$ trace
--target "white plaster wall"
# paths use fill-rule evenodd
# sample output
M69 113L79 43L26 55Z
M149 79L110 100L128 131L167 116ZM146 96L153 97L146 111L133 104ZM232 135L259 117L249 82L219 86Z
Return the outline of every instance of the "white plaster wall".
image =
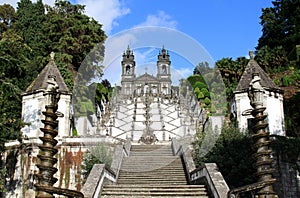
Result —
M243 93L235 94L235 102L236 108L237 120L239 128L242 131L244 131L248 129L248 122L247 120L252 117L251 115L245 116L242 115L243 112L249 109L253 109L252 108L250 104L250 101L246 92Z
M24 95L22 99L22 117L23 121L30 124L29 126L25 126L20 130L29 138L33 138L41 136L42 132L39 130L45 125L40 121L45 119L45 117L42 113L45 109L45 102L42 90L41 92L37 92L29 95ZM58 111L64 114L64 116L57 119L59 123L58 128L58 137L68 136L70 133L70 111L71 99L71 95L61 94L60 99L58 105Z
M269 97L267 97L267 102L266 100L267 106L266 104L267 108L268 116L269 130L271 135L278 135L285 136L284 124L284 120L283 105L282 95L281 95L277 97L274 96L274 93L271 93L273 94Z
M58 118L59 124L59 132L58 136L61 137L72 135L72 134L70 131L70 115L71 99L71 95L67 95L63 94L60 97L60 99L58 105L58 111L64 114L64 117L60 117Z
M28 138L39 137L40 135L40 129L42 126L41 120L43 119L42 110L43 112L44 108L42 109L38 108L42 105L38 103L41 103L43 96L42 92L39 93L30 95L23 96L22 101L22 118L24 122L29 124L22 128L21 131L24 133L22 134L28 137Z
M277 94L275 98L275 96L274 92L269 93L271 92L266 91L264 95L264 104L263 104L266 108L265 112L264 113L268 115L267 121L268 121L269 126L268 128L271 135L275 134L278 135L285 135L284 124L283 100L283 96L281 94ZM252 115L244 116L242 114L245 110L252 109L248 96L247 92L243 92L245 93L236 93L234 97L236 102L231 105L232 109L232 112L236 109L237 118L239 129L243 131L248 129L248 121L246 121L250 118L253 118Z

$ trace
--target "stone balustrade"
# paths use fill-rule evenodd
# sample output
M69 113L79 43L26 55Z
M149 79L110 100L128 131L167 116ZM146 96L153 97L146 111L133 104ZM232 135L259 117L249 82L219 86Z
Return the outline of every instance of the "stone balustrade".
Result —
M213 197L216 198L226 198L229 191L230 190L220 171L218 169L216 164L214 163L209 163L203 164L205 165L201 167L196 169L195 166L192 156L191 151L188 146L189 145L184 143L185 141L181 142L175 139L172 139L172 144L173 154L181 156L182 159L184 164L188 179L190 184L204 184L207 186L208 190Z

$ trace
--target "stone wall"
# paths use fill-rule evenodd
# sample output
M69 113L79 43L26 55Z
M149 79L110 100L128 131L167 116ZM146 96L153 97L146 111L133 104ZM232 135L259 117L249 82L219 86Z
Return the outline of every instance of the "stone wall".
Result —
M36 182L34 174L37 173L38 169L36 165L39 159L37 157L39 151L38 144L41 142L37 139L30 139L21 144L18 142L11 142L6 145L6 151L4 156L4 160L7 166L7 170L6 185L8 192L4 193L6 198L19 198L23 197L30 198L35 198L34 183ZM90 138L67 138L59 142L57 146L58 152L55 156L58 160L56 167L58 170L55 176L58 180L54 185L57 187L81 191L83 182L81 175L82 172L81 165L83 161L83 154L92 146L96 145L100 142L105 142L112 146L112 140L108 138L93 138L92 143Z
M275 171L274 176L277 180L275 184L274 183L274 188L275 192L279 195L280 198L291 198L300 197L300 180L299 173L290 163L286 162L283 157L277 154L274 154L274 163L273 165L275 169L276 167L276 173Z

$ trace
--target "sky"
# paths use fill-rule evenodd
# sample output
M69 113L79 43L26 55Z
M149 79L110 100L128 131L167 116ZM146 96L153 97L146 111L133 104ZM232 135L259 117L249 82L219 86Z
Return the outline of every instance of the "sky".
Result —
M135 38L132 37L125 39L121 32L130 30L133 28L148 27L150 26L168 28L188 37L198 43L205 51L210 56L211 60L216 61L226 57L230 57L235 58L248 55L249 50L255 50L258 40L262 33L262 28L260 24L259 25L262 8L271 7L272 5L271 0L187 0L183 1L177 0L71 0L71 2L86 5L86 14L101 23L105 32L109 38L116 38L119 36L121 39L114 41L114 46L120 48L115 53L120 53L125 50L127 45L135 46ZM147 48L140 49L135 50L136 60L139 64L146 65L150 62L154 62L158 52L158 45L164 45L167 50L172 44L161 39L157 45ZM186 67L182 67L182 65L193 64L189 56L182 56L171 49L173 59L172 62L175 68L184 76L189 75L193 69ZM16 7L18 0L0 0L0 4L8 3ZM109 63L120 67L121 53L119 57L115 57L114 63ZM53 5L55 0L43 0L45 4ZM173 43L178 43L177 48L184 44L175 39ZM150 38L152 34L146 34L145 37ZM117 66L110 68L114 72ZM158 30L165 32L163 29Z

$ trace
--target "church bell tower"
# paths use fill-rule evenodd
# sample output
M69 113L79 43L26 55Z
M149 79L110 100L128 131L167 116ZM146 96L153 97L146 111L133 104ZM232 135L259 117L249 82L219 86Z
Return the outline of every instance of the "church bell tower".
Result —
M159 90L161 94L166 95L170 95L171 93L171 82L170 65L171 65L170 56L167 50L163 47L158 56L157 67L157 77L160 82L160 86Z
M129 45L127 49L123 54L123 58L121 62L122 68L122 79L121 83L122 87L122 94L125 95L129 95L133 94L134 90L135 90L134 83L136 77L135 74L135 66L134 55L132 50L130 50Z

